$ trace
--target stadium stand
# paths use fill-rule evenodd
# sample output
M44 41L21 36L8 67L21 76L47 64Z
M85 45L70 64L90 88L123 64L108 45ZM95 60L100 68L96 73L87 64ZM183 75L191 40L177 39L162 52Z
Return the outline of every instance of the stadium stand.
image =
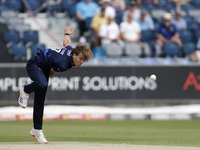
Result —
M23 13L25 10L25 6L26 5L32 8L28 9L34 10L39 8L41 3L39 2L41 1L33 0L28 0L24 1L20 0L7 0L3 1L0 1L0 15L1 13L0 19L1 23L5 24L8 27L3 31L2 32L2 37L4 46L1 47L5 47L6 55L9 55L7 60L3 59L5 61L0 61L2 62L6 62L15 61L19 62L20 61L26 61L27 59L27 47L29 47L32 43L36 44L39 42L38 31L32 31L30 25L24 23L24 19L20 17L19 18L19 13ZM24 6L23 2L26 2Z
M42 13L48 13L49 10L55 10L60 13L64 13L66 16L66 18L70 18L76 21L76 15L75 5L81 0L54 0L49 2L54 2L59 5L44 5L44 3L48 1L46 0L0 0L0 22L6 24L8 28L6 32L4 30L2 33L3 44L8 45L7 49L13 45L10 43L14 43L18 44L21 43L30 48L33 45L28 42L32 42L35 45L39 46L40 41L38 33L40 31L32 31L30 25L25 24L23 19L18 17L19 13L23 13L29 10L33 12L38 11ZM188 27L187 30L180 31L180 37L186 48L182 47L185 49L191 48L191 51L189 50L183 53L187 54L194 51L194 45L197 41L200 36L200 21L199 17L200 13L200 0L191 0L191 2L186 4L181 5L181 15L187 22ZM155 25L156 30L162 21L162 17L165 12L169 12L174 16L176 9L176 5L172 2L167 1L169 0L159 0L158 5L150 4L139 7L139 9L147 9L152 17ZM141 41L146 42L155 41L155 33L158 31L146 33L142 32ZM122 17L125 11L121 11L116 13L115 21L119 26L122 21ZM124 0L126 4L126 10L129 8L131 0ZM170 55L175 55L178 53L177 50L172 54L170 50L166 50ZM177 47L173 45L166 45L166 49L169 47L172 48ZM27 36L28 33L33 33L33 37ZM124 52L120 52L118 57L123 56ZM99 4L99 0L92 0L94 1ZM149 43L144 46L148 49ZM73 40L78 41L77 39L73 37ZM13 36L9 37L12 32ZM127 56L132 54L126 53ZM110 52L106 52L106 56L107 54ZM28 43L30 45L25 45Z
M2 40L0 40L1 53L0 58L0 62L12 62L12 58L10 54L9 53L8 48L6 46L5 42ZM4 37L4 32L8 30L6 25L1 23L0 24L0 38L3 39Z

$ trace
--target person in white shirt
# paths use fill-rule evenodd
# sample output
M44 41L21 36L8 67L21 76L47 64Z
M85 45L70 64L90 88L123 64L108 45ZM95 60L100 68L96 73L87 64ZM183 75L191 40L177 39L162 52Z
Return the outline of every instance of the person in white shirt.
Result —
M118 42L120 39L120 30L118 24L113 21L115 20L111 17L109 17L108 20L109 21L105 24L104 24L100 27L99 36L101 39L101 43L102 47L107 47L105 46L113 42Z
M127 21L124 21L120 24L121 38L125 43L125 54L128 56L135 57L139 57L141 56L143 51L142 48L141 37L141 30L140 26L138 22L133 20L132 14L133 13L129 12L128 17L127 15L128 19ZM146 52L144 52L145 54L146 56ZM149 51L148 54L149 56Z
M101 13L101 7L104 7L105 9L105 15L106 17L110 17L115 18L116 14L116 12L114 8L114 6L113 8L110 4L111 0L101 0L101 4L102 6L98 8L97 9L96 13L99 14Z
M129 20L128 19L128 15L131 11L132 15L133 20L138 20L140 17L141 12L140 9L137 8L137 5L135 1L131 1L130 6L130 8L124 12L122 20L125 21Z
M176 11L175 15L175 19L174 17L171 22L177 26L178 30L183 30L187 29L187 24L186 20L181 17L181 13L177 11Z
M126 41L124 42L134 43L139 42L141 38L141 29L139 23L135 21L133 21L132 15L131 11L128 15L128 19L127 21L123 21L120 25L121 34L122 40Z

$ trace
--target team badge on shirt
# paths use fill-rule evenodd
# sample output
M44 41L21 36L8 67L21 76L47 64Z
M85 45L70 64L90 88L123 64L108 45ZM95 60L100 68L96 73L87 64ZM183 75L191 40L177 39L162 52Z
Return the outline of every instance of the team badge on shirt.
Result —
M67 53L68 56L71 56L71 51L73 50L68 50Z

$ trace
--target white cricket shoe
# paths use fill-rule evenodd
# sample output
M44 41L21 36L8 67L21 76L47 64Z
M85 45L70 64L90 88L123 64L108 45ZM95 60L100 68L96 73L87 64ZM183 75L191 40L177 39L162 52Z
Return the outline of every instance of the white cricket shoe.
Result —
M21 107L25 109L27 106L28 101L29 97L29 94L25 93L24 90L25 89L21 89L19 93L19 95L18 102Z
M48 142L45 138L42 130L38 130L33 128L30 132L31 135L37 139L39 143L44 144L48 144Z

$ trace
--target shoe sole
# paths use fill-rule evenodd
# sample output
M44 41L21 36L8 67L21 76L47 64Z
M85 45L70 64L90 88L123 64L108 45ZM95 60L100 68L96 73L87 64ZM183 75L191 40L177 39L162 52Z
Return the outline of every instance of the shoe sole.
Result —
M25 109L26 107L20 105L20 100L18 98L18 102L21 108ZM21 92L19 92L19 95L21 95Z

